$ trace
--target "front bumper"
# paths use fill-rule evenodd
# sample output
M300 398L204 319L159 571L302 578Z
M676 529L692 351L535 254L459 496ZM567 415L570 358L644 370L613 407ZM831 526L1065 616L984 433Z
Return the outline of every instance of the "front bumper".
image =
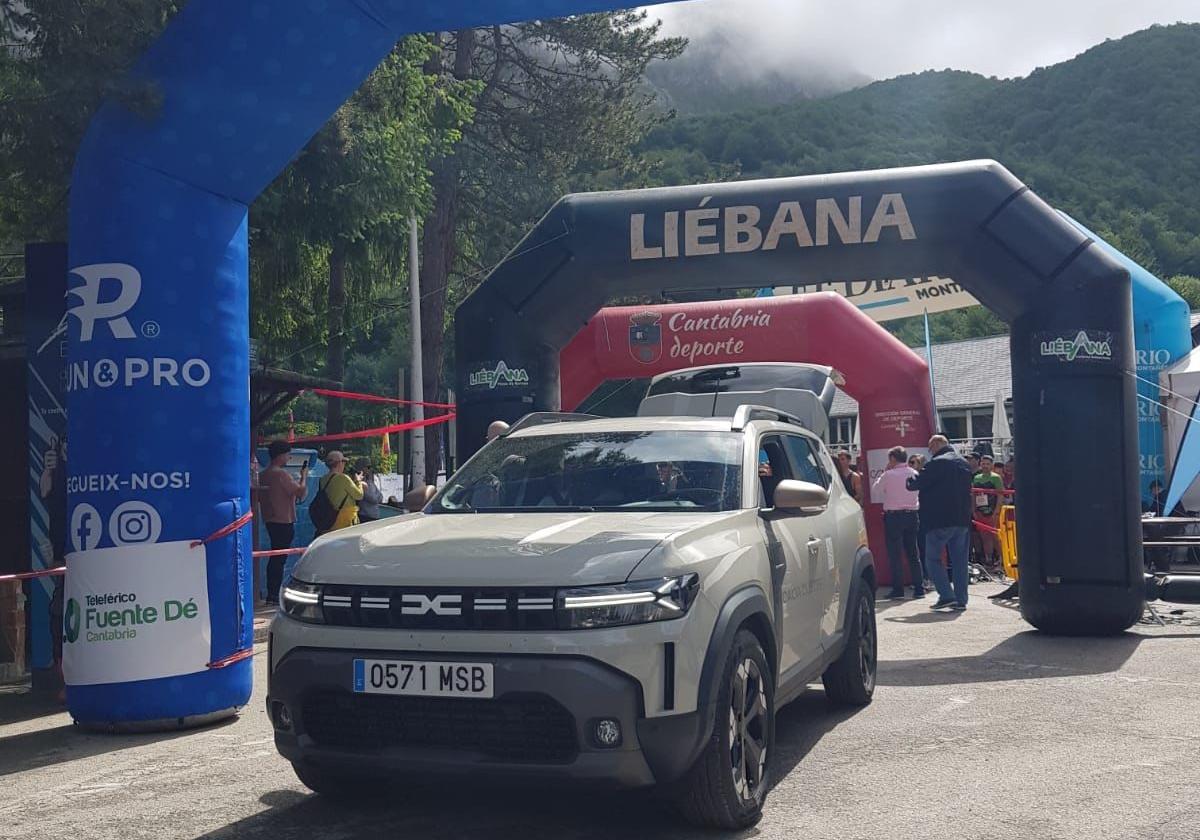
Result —
M467 654L297 647L284 654L271 670L267 702L279 752L291 762L356 773L437 774L586 780L624 787L637 787L672 781L686 772L705 741L696 712L646 718L642 687L636 679L596 660L577 656ZM494 664L495 701L444 698L405 706L394 697L353 693L353 660L357 658L406 659L448 661L488 661ZM617 747L603 748L594 741L594 723L602 718L619 721L623 739ZM414 712L421 728L411 744L395 734L404 730L403 716ZM280 704L287 705L291 727L280 726ZM387 733L387 737L370 737L371 733Z

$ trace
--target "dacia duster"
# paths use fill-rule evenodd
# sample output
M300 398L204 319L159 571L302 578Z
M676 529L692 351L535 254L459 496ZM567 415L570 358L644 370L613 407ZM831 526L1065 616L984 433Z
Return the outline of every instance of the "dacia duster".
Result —
M475 453L421 512L339 531L314 541L283 590L282 607L270 631L268 708L278 749L309 788L330 796L353 792L368 777L436 773L568 778L667 789L691 821L712 827L741 828L757 822L771 782L775 712L819 677L833 703L868 704L876 679L875 573L859 504L844 491L824 443L791 415L770 408L741 406L733 418L650 417L590 420L570 415L532 416Z

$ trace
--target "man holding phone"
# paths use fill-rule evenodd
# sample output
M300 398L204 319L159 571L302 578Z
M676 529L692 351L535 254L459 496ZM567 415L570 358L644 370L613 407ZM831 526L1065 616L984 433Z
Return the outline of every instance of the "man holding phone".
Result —
M269 467L260 474L260 509L270 540L272 550L290 549L294 540L297 502L304 499L307 493L308 463L302 466L298 482L285 468L292 447L286 441L277 440L268 445ZM267 565L267 588L266 599L268 603L277 603L287 555L270 556Z

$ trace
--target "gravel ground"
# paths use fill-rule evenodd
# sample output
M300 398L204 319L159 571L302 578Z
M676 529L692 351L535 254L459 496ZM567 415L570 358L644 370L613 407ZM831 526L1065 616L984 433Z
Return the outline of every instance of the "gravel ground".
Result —
M775 766L777 782L760 825L746 836L848 840L852 838L1143 838L1193 840L1200 835L1200 619L1196 609L1158 605L1163 624L1145 622L1119 638L1097 639L1046 638L1025 626L1012 606L985 600L999 586L973 586L971 608L962 615L929 613L925 603L880 601L881 665L875 703L857 712L832 710L815 687L780 714ZM104 736L76 731L67 716L18 689L0 689L0 838L253 838L323 840L386 837L447 838L451 837L674 838L706 836L687 828L650 795L490 789L479 787L398 786L387 803L341 808L307 793L275 751L263 704L265 646L257 658L257 690L251 706L233 722L182 735Z

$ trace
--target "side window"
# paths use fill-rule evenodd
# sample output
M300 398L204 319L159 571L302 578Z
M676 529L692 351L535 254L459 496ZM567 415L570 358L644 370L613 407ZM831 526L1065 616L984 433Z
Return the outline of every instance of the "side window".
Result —
M793 471L780 436L772 435L763 438L760 442L757 457L757 466L762 494L761 506L765 508L774 507L774 490L780 481L793 478Z
M788 435L783 438L785 446L790 456L797 479L809 482L828 489L830 484L829 477L822 468L821 463L809 440L803 437L792 435Z

